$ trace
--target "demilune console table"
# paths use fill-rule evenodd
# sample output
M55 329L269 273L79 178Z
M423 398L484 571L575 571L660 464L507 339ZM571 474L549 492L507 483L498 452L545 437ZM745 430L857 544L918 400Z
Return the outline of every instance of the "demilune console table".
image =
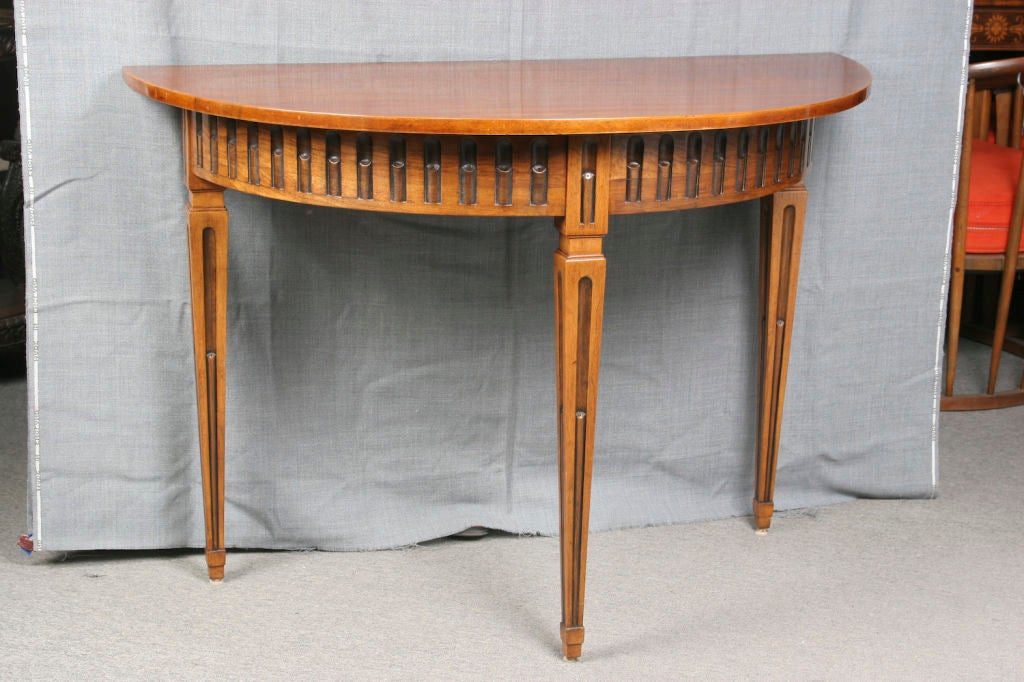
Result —
M601 248L611 215L691 209L761 199L759 379L753 511L756 528L765 530L770 523L806 198L803 182L813 119L852 108L867 98L871 75L860 64L836 54L544 61L124 67L123 76L131 89L182 111L184 178L190 196L186 210L208 567L210 579L222 580L225 565L224 522L225 415L228 218L223 196L225 189L305 204L419 214L553 217L561 238L554 259L563 654L573 660L581 655L586 552L606 264Z

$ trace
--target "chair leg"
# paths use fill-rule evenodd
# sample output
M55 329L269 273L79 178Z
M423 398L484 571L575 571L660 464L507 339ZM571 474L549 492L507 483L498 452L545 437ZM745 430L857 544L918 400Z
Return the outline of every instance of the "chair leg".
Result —
M1015 273L1012 262L1008 262L1002 274L999 293L993 337L987 389L987 393L992 395L995 391L998 371L1006 334L1014 277Z
M960 331L963 306L964 280L965 275L963 257L958 258L955 253L951 270L947 340L947 360L944 395L952 397L957 363Z

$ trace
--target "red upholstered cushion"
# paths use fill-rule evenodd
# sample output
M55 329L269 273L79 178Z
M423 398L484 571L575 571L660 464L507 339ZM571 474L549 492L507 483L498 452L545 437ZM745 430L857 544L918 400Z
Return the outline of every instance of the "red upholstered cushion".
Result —
M974 139L972 143L966 245L966 253L1001 253L1005 251L1014 193L1020 171L1022 151L998 145L986 140ZM1020 248L1024 251L1024 237Z

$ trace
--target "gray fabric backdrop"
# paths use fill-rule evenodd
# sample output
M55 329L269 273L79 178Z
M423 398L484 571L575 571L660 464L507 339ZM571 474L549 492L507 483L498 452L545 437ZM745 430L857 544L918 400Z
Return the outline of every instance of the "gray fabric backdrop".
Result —
M776 500L780 509L837 502L857 496L930 496L937 490L936 398L947 252L969 1L946 3L941 13L925 3L851 0L590 2L525 0L498 2L113 2L78 4L16 2L25 154L31 327L29 527L44 550L201 546L202 527L177 113L129 91L118 72L124 64L543 58L836 51L863 62L876 78L868 103L818 124ZM229 193L232 227L229 329L227 541L230 546L347 549L391 547L482 525L523 533L557 532L551 262L556 235L549 220L424 219L296 206ZM753 475L756 202L718 209L614 219L607 239L608 287L591 521L594 530L749 514Z

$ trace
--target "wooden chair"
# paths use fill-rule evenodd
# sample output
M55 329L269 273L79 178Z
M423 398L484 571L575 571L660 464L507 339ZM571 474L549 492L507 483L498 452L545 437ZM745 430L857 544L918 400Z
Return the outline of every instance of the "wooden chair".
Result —
M1024 89L1022 85L1023 57L970 65L957 200L954 222L945 386L941 404L942 410L965 410L998 408L1024 404L1024 375L1014 389L995 392L1001 356L1004 350L1020 355L1024 344L1007 337L1011 298L1017 273L1024 271L1024 254L1021 237L1024 218L1024 175L1021 171L1024 154L1021 150L1022 126L1024 122ZM974 394L953 395L960 335L992 344L986 392ZM971 309L986 272L998 276L998 292L992 324L981 330L972 318ZM969 279L965 299L965 276L968 272L972 275Z

